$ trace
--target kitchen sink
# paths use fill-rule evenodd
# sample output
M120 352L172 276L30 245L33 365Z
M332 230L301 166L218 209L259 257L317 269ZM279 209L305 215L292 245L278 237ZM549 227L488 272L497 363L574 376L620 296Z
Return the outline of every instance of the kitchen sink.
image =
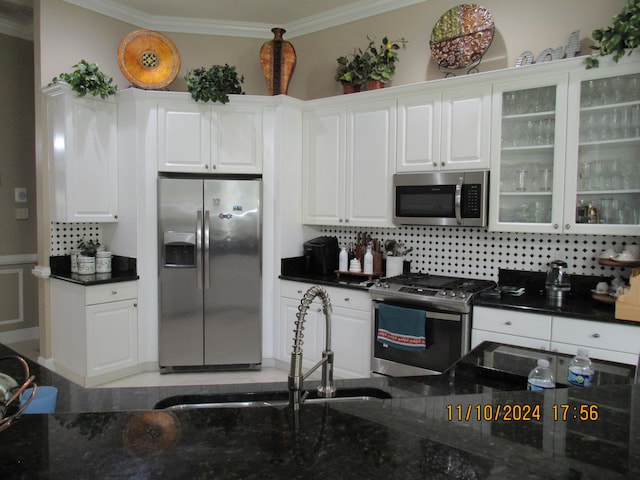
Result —
M288 404L289 396L288 391L230 393L218 394L193 394L172 396L161 400L153 407L157 409L166 409L179 410L205 408L244 408L255 407L284 406ZM320 397L316 390L310 390L304 403L306 404L336 402L382 400L392 398L391 394L383 390L371 387L358 387L337 389L335 397L328 398Z

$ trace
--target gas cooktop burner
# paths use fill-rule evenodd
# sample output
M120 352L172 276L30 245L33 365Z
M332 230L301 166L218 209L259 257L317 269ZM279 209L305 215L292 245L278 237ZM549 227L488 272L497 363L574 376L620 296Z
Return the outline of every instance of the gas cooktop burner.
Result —
M470 309L470 305L473 294L495 287L495 282L487 280L458 278L420 273L414 273L381 279L372 286L369 291L372 297L379 300L400 303L404 302L426 304L444 308L449 307L459 311L465 311Z

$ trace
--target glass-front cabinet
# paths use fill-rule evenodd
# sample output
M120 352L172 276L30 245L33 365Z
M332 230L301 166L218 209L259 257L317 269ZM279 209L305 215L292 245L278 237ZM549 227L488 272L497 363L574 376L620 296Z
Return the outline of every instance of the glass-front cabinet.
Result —
M622 61L618 64L588 70L582 66L567 73L534 78L523 75L522 80L494 84L492 100L492 138L489 230L498 231L640 235L640 75L637 61Z
M597 69L572 72L570 76L567 157L567 174L565 214L566 228L575 233L640 234L640 75L637 64L627 65L622 64L605 70Z
M493 117L492 134L492 167L491 172L489 229L498 231L557 232L562 228L562 187L564 180L568 75L561 74L535 78L525 78L519 81L494 84L492 106Z

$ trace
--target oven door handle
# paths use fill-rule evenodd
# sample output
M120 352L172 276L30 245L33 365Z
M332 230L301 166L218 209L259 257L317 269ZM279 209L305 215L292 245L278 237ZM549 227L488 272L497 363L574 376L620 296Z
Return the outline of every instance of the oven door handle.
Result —
M455 190L454 204L456 221L458 225L462 225L461 209L462 197L462 186L464 177L460 176L456 185Z
M426 318L443 320L450 321L455 321L460 322L461 320L461 315L457 314L452 314L444 313L440 312L426 311Z

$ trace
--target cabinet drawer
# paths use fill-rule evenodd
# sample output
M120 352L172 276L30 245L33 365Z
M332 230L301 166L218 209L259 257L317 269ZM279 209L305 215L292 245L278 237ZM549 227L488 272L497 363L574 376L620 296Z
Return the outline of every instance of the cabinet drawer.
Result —
M554 316L552 336L554 342L568 343L574 345L629 353L637 356L640 352L640 326L599 322Z
M478 307L474 307L473 314L473 328L511 335L540 339L549 341L551 338L551 329L552 317L544 315L516 312L512 310L497 309Z
M137 298L137 282L118 282L109 284L95 285L86 287L85 298L85 304L89 305Z
M323 286L329 295L332 305L336 307L350 308L367 312L371 310L371 299L368 292L351 289L337 287ZM281 297L291 298L301 300L304 294L313 284L300 283L296 282L281 281ZM313 301L320 303L317 299Z

